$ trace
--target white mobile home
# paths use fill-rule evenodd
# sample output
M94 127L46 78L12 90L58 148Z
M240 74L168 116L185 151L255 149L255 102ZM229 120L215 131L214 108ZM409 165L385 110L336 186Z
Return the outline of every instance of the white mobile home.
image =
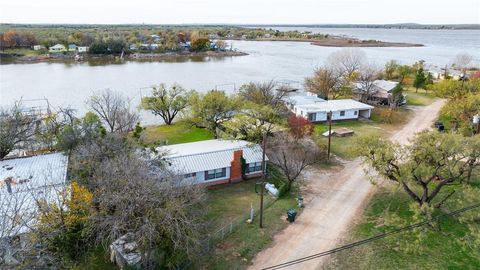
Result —
M332 112L332 120L353 120L361 118L370 118L371 112L375 107L350 99L330 100L326 101L311 94L300 94L288 98L287 101L289 108L292 112L299 116L303 116L312 122L320 122L327 121L327 113Z
M243 177L257 177L262 175L262 168L261 164L262 158L262 150L259 145L250 143L242 140L223 140L216 139L204 141L157 147L158 152L167 152L166 160L170 169L196 184L208 185L212 185L235 182L241 181ZM242 157L245 161L246 168L242 169Z

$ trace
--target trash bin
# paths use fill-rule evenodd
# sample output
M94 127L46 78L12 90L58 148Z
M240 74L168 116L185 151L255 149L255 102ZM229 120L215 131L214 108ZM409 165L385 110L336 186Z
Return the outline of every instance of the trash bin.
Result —
M297 213L295 209L289 209L287 212L287 220L291 223L295 221L295 218Z
M445 128L442 122L438 121L436 123L435 121L435 126L439 132L443 132Z

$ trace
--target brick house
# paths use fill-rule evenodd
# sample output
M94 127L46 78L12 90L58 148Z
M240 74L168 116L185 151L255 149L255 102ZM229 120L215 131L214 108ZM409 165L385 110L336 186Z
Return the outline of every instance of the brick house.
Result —
M211 185L238 182L244 178L261 177L262 169L261 163L262 159L262 149L258 144L254 144L241 140L223 140L215 139L211 140L196 142L163 146L156 148L160 152L166 152L166 160L170 169L182 176L185 179L192 180L194 184ZM242 157L245 161L245 171L242 173Z

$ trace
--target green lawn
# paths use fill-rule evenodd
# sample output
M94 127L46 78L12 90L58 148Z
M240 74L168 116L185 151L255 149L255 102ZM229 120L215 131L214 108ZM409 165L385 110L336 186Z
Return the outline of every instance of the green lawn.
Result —
M420 106L425 106L430 104L435 101L436 98L434 94L430 92L426 92L425 90L421 89L419 89L417 93L414 87L406 87L404 92L407 96L407 105Z
M458 222L455 218L447 216L440 220L439 224L441 231L429 230L420 243L424 248L419 251L407 251L404 245L399 245L399 240L406 236L407 232L391 236L354 248L337 253L332 259L327 269L480 269L480 256L462 245L458 240L465 235L466 226ZM363 219L352 231L346 242L348 243L368 238L392 229L396 226L386 226L383 221L383 212L388 209L413 224L412 215L407 206L411 201L402 190L395 192L382 188L372 198L363 215ZM451 211L461 208L455 201L462 194L458 194L456 198L452 197L445 206ZM477 223L478 229L480 229L480 223ZM439 210L435 215L441 214Z
M231 270L238 269L246 269L250 264L256 254L267 247L272 242L274 235L278 233L288 225L284 218L286 217L286 211L291 208L296 208L297 202L293 196L287 196L278 200L265 210L264 215L264 228L260 229L258 223L258 215L252 224L244 224L238 227L236 231L215 245L215 249L212 254L208 255L204 262L200 262L200 266L195 265L193 269L216 269L220 270L227 269Z
M5 54L10 54L28 56L36 56L45 53L45 51L35 51L31 49L25 48L17 48L15 49L5 49L5 50L1 52Z
M206 219L212 222L212 223L215 228L219 228L227 224L232 221L237 220L242 217L247 216L250 210L251 204L256 210L259 206L260 195L255 192L256 179L250 179L237 183L217 186L209 188L207 192L208 198ZM270 200L270 195L264 197Z
M351 121L345 121L341 122L336 122L332 123L332 130L339 128L347 128L351 129L355 132L353 136L344 137L340 137L332 136L331 141L331 149L332 153L342 158L346 158L347 159L356 157L352 152L352 148L354 144L357 137L363 135L384 136L386 132L382 126L377 124L373 122ZM321 135L323 133L328 130L328 124L326 123L315 124L315 134L318 138L318 142L323 145L328 145L328 138Z
M376 107L373 111L370 120L363 120L361 121L355 120L332 122L332 130L339 128L348 128L354 130L354 136L340 137L332 136L331 141L331 150L333 154L345 159L351 159L356 157L352 152L356 139L360 136L366 135L377 136L387 136L409 120L413 114L412 111L404 108L399 108L393 111L387 108L381 107ZM322 145L328 145L328 138L320 135L328 130L328 123L317 123L314 128L315 134L318 139L318 143Z
M156 145L164 143L171 144L175 144L193 142L211 139L213 138L213 134L208 130L189 125L183 122L178 122L171 125L163 125L148 127L144 130L143 142L148 145Z

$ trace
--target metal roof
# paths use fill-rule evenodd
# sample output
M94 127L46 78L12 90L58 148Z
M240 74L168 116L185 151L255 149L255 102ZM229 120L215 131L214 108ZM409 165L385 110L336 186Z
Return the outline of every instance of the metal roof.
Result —
M172 170L181 173L189 173L198 172L222 168L230 167L234 151L239 150L243 150L243 157L247 163L261 162L262 158L262 149L258 144L254 144L241 140L224 140L217 139L211 140L173 145L158 147L157 150L161 152L167 152L166 160L169 162Z
M7 232L0 230L0 238L7 236L12 236L27 231L29 226L36 222L35 218L35 214L37 207L37 202L40 200L52 201L58 198L59 192L62 192L66 179L67 173L68 157L60 153L55 153L30 157L10 159L0 161L0 226L8 226L12 228ZM14 226L10 224L14 222L19 224ZM21 216L16 214L21 212ZM8 186L12 189L9 191ZM10 185L6 184L10 181Z
M301 94L297 94L295 95L287 96L286 98L286 102L292 104L299 106L297 105L306 105L314 103L326 102L325 100L313 95Z
M332 111L332 112L336 111L355 110L361 110L372 109L375 107L350 99L341 99L339 100L330 100L323 102L298 106L296 107L299 109L308 112L327 112Z
M372 92L379 91L385 91L389 92L393 90L399 83L394 81L380 80L374 80L372 84L374 89L371 89ZM355 85L357 91L358 90L364 91L363 86L361 83L357 82Z

